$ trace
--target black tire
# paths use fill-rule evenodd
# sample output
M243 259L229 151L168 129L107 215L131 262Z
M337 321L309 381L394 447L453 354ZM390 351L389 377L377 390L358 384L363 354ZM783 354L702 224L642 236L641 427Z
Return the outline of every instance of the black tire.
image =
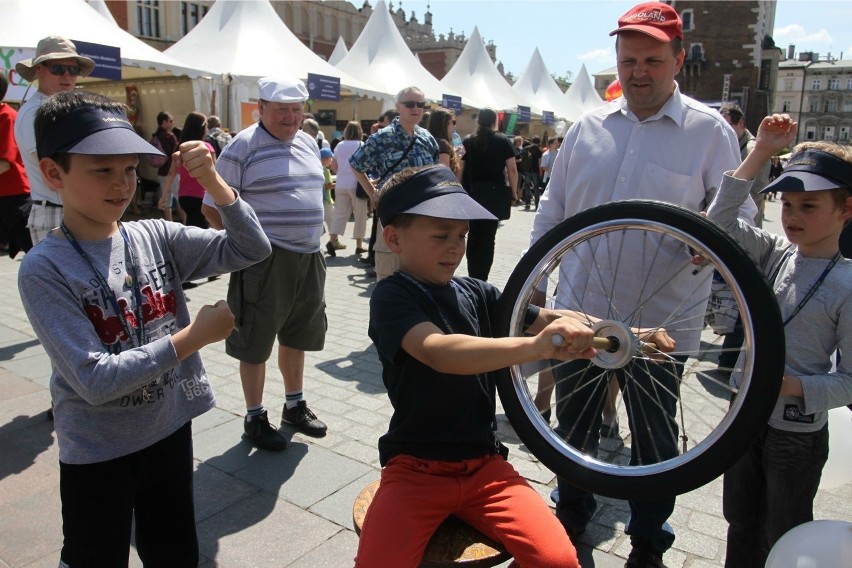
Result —
M544 420L536 407L524 367L515 366L499 371L497 382L502 405L519 438L544 465L573 484L597 494L626 499L671 496L693 490L718 477L741 456L767 422L778 395L784 368L784 337L781 317L773 292L747 253L721 228L701 216L675 205L648 201L624 201L592 208L560 223L533 245L520 261L506 284L498 312L496 331L501 336L521 336L523 316L541 280L550 280L559 262L591 255L598 267L594 254L608 247L606 260L613 260L612 248L626 255L634 236L651 245L655 240L683 247L685 253L701 252L707 263L698 268L692 263L692 276L716 269L732 289L740 311L745 336L739 386L726 391L722 380L713 379L706 366L713 362L718 350L712 343L701 342L697 352L688 354L696 362L678 383L677 392L662 393L678 401L685 436L686 411L693 413L697 429L704 431L699 440L682 440L684 449L672 458L642 465L613 464L588 455L570 445ZM639 301L643 302L646 284L640 280ZM656 257L646 271L657 275ZM676 275L683 276L690 267L678 265ZM672 311L671 325L684 318ZM702 410L709 401L714 407L710 413ZM704 293L696 286L699 302ZM575 296L581 304L586 297ZM673 331L668 322L660 324ZM689 309L694 310L698 303L691 303ZM617 275L617 268L613 270L613 283ZM625 447L617 451L623 457Z

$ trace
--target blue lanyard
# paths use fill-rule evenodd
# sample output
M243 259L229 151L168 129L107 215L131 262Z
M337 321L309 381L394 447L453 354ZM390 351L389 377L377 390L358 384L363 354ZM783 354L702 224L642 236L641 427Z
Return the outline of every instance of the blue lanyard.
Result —
M142 297L138 277L136 258L130 238L121 222L117 223L125 245L125 260L128 264L128 273L125 279L125 285L133 289L136 305L132 313L136 320L136 332L133 334L133 322L128 322L128 317L119 305L118 298L106 279L94 265L79 243L74 237L63 222L60 227L66 238L82 258L88 263L99 283L108 297L117 316L121 322L129 341L133 344L136 338L135 346L143 346L146 342L145 329L142 310Z
M817 280L811 287L803 299L799 303L791 315L789 315L783 323L784 327L801 311L807 302L811 299L834 266L839 260L841 256L839 251L833 258Z

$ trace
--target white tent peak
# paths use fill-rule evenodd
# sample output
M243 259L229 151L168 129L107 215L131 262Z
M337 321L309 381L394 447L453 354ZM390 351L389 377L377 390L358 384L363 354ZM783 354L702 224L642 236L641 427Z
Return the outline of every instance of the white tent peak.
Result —
M539 112L543 110L552 111L555 116L562 117L566 116L564 94L550 73L537 47L536 48L520 78L514 83L513 88L521 98L530 101L533 110Z
M106 4L104 0L86 0L87 3L105 18L112 23L117 25L117 24L112 14Z
M474 27L473 31L458 59L448 73L440 82L447 87L461 93L464 99L478 107L490 107L496 110L515 110L518 105L528 106L525 100L518 96L497 69L489 55L477 27Z
M332 65L336 65L348 53L348 49L342 36L339 36L333 51L329 57L328 62Z
M568 114L566 118L571 121L575 121L585 112L603 105L604 101L600 97L594 88L593 84L584 64L582 64L575 80L566 92L564 97Z
M283 22L268 0L253 1L216 1L201 21L180 40L164 52L169 55L195 66L218 74L249 78L278 75L306 79L309 73L340 78L342 85L359 92L372 94L376 92L371 84L346 74L324 60L302 43Z
M395 94L407 86L418 86L429 100L440 101L444 94L458 96L458 93L442 85L418 60L407 46L383 0L379 0L365 26L345 57L336 64L337 68L355 77L369 77L380 91Z

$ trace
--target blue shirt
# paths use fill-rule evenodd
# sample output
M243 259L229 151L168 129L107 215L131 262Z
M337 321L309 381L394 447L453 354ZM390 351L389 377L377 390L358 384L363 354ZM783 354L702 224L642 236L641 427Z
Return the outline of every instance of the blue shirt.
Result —
M411 167L434 164L439 162L439 150L437 141L427 130L415 124L413 136L408 134L399 124L399 119L395 118L391 124L372 135L366 141L349 159L349 163L352 168L363 173L374 171L379 177L378 186L385 182L391 175L406 168ZM416 139L413 145L405 158L399 161L412 141L412 136Z

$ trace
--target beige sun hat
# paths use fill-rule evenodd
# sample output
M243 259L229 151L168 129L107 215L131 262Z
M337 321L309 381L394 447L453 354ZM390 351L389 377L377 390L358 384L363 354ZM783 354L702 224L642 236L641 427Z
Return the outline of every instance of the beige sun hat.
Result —
M33 81L36 75L35 70L36 66L47 61L61 59L72 58L76 59L81 69L80 76L88 76L96 66L94 60L78 54L74 43L68 39L57 36L48 36L38 42L34 58L18 62L15 68L18 74L28 81Z

